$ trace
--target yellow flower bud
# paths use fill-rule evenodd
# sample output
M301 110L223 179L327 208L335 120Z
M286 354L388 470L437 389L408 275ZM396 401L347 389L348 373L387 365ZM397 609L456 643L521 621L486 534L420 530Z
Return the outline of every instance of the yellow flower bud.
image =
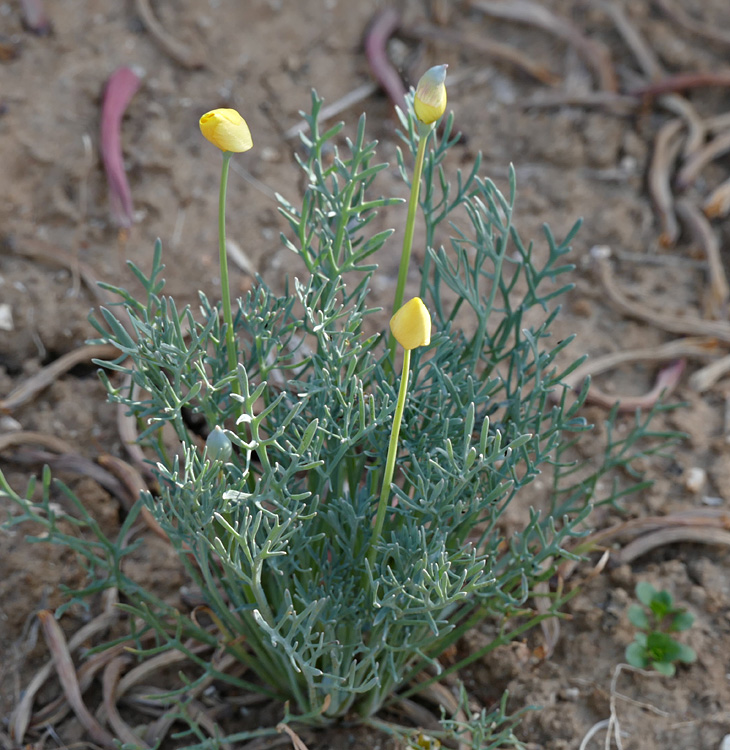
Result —
M200 119L199 123L201 131L204 137L224 152L244 152L252 148L253 144L252 139L247 123L236 110L223 108L213 110L203 115Z
M422 76L418 83L415 94L414 103L415 114L419 121L425 124L431 124L435 122L443 115L446 108L447 98L445 83L447 64L432 67Z
M428 310L420 297L415 297L400 308L392 317L390 321L390 329L395 338L404 349L411 350L421 346L425 346L430 343L431 331L431 319Z

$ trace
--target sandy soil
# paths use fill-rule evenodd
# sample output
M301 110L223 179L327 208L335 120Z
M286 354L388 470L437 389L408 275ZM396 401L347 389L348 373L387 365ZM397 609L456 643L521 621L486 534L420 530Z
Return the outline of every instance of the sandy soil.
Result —
M5 396L41 368L81 345L93 332L86 318L95 301L87 286L77 284L69 260L78 257L98 278L136 288L124 259L148 268L155 237L163 238L169 291L179 303L194 302L198 288L217 299L216 212L219 159L199 135L197 118L212 107L235 106L247 117L256 147L237 162L229 193L229 231L258 273L274 286L296 269L277 237L284 227L271 194L298 197L297 142L284 136L308 105L311 86L331 103L371 79L361 43L369 21L385 4L374 0L249 0L156 0L152 9L161 27L203 64L191 69L169 55L138 14L139 3L104 0L46 3L53 31L39 36L22 25L21 3L0 3L0 241L0 396ZM662 344L680 336L661 329L659 315L707 317L712 312L712 263L685 223L675 244L665 247L658 241L664 229L647 190L652 154L661 127L676 118L677 99L587 101L600 84L582 52L553 34L526 24L489 18L467 3L407 0L403 5L403 32L388 48L409 80L431 64L448 61L451 73L475 71L449 88L450 104L467 139L452 156L467 166L482 149L485 173L503 187L509 162L518 168L518 222L523 236L538 236L545 220L560 237L580 215L586 222L574 245L575 285L556 327L556 336L578 335L571 353L597 355ZM491 706L508 687L511 710L541 704L543 711L528 713L519 735L531 749L576 750L591 727L610 715L611 679L634 632L625 615L638 579L669 589L697 618L686 638L700 658L673 678L622 673L615 688L633 700L615 700L626 748L716 750L730 729L730 558L726 547L701 542L666 544L624 565L610 564L571 601L556 650L548 660L536 659L541 633L499 650L462 674L476 705ZM660 425L688 433L670 457L646 462L655 485L625 505L625 519L705 509L730 512L730 442L727 412L730 383L725 377L699 393L690 377L703 364L691 358L671 400L684 402ZM0 716L8 718L37 667L48 658L35 613L62 603L61 588L82 576L68 550L24 543L22 533L2 533L0 541ZM56 435L88 459L123 453L114 415L91 365L80 365L1 419L0 438L21 428ZM631 25L642 34L665 75L727 70L730 9L726 0L644 2L629 4ZM123 146L136 220L125 240L112 222L99 151L100 101L106 79L122 65L134 66L143 80L123 119ZM547 0L549 7L608 50L621 93L630 92L649 80L600 2ZM392 102L377 92L343 113L351 132L361 111L367 111L370 135L381 141L381 158L396 161ZM615 309L597 277L590 249L609 246L619 289L657 311L656 320L638 321ZM171 553L152 536L135 561L140 574L174 597L185 581ZM507 43L560 78L554 88L466 43L467 38ZM650 389L659 365L640 363L603 374L597 381L606 393L638 395ZM106 530L119 524L120 505L93 480L62 473ZM728 157L719 155L681 195L690 207L701 207L712 190L730 177ZM306 738L310 747L391 748L387 739L355 728ZM695 88L686 94L703 123L730 110L727 74L723 86ZM18 489L41 466L23 450L4 449L1 466ZM679 7L727 41L710 40L661 8ZM427 21L461 39L417 42L411 32ZM720 216L709 225L726 266L730 222ZM59 726L63 743L88 740L73 719ZM70 634L91 615L73 607L61 622ZM487 623L463 642L464 653L486 641L491 625ZM395 207L383 212L382 223L401 227L405 212ZM383 252L378 261L395 282L396 252ZM606 409L591 405L584 414L601 429ZM251 278L239 270L233 282L236 293L247 290ZM549 94L565 103L536 107L534 99ZM13 748L7 723L0 726L0 745ZM387 300L394 289L389 281L373 293ZM603 747L603 730L585 745L588 750ZM594 521L601 528L621 519L605 514ZM689 481L694 468L705 472L699 486ZM582 449L590 456L599 440L591 438ZM726 321L726 299L713 312ZM714 345L715 356L726 354L728 342ZM404 192L394 178L383 189ZM14 511L2 505L0 522Z

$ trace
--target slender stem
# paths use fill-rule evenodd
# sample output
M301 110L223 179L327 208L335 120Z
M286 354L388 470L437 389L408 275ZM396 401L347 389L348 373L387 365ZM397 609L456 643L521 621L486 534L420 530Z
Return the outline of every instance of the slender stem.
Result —
M381 534L391 492L390 487L394 472L398 446L398 441L407 392L410 364L410 350L405 350L404 355L399 392L392 426L385 471L376 517L375 524L367 556L368 561L372 567L376 552L376 544Z
M223 160L220 184L219 203L219 257L223 313L226 330L226 344L228 360L229 372L235 372L237 368L237 356L231 304L227 256L225 211L229 168L233 152L223 152ZM233 383L233 392L239 392L238 382L236 378Z
M419 132L419 141L416 155L403 243L396 289L394 298L393 309L394 314L402 305L412 249L416 213L419 203L420 186L426 146L431 130L424 132ZM388 341L388 348L392 359L395 351L396 341L391 332Z
M510 236L511 215L508 215L503 237L499 246L497 257L494 263L494 279L485 308L487 313L480 318L477 331L469 346L474 348L471 353L472 363L472 367L476 367L482 351L488 318L490 313L493 309L496 298L497 292L500 287L501 274Z

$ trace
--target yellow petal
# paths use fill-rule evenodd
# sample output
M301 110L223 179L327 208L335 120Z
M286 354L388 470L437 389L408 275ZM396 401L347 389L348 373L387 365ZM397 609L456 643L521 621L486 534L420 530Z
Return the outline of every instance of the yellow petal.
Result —
M440 118L446 109L447 97L445 82L447 65L438 65L429 69L420 79L417 86L414 99L414 109L417 118L424 124L431 124Z
M415 297L400 308L392 317L390 323L390 328L395 338L404 349L411 350L421 346L425 346L430 343L431 331L431 319L428 310L420 297Z
M223 151L236 152L244 152L252 148L253 142L247 123L236 110L223 108L210 111L202 116L199 123L201 131L205 138Z

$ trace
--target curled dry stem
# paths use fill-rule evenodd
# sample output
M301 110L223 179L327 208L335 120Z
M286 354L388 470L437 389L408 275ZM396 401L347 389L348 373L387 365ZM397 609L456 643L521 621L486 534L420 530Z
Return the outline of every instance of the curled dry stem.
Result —
M730 130L717 135L701 149L692 155L684 164L677 175L676 182L678 189L684 190L694 183L702 170L711 162L730 151Z
M641 550L640 555L657 545L644 548L643 544L632 547L633 542L644 538L651 539L655 533L671 531L676 532L675 542L706 534L710 536L716 532L722 532L730 538L730 512L710 508L672 514L665 516L653 516L629 520L598 531L580 540L573 551L577 554L584 554L591 550L607 548L625 537L633 540L613 556L622 563L629 561L623 556L626 549L630 550L626 556L634 560L638 555L634 552ZM568 560L559 565L559 576L564 580L569 580L581 561ZM665 544L669 541L666 537L660 537Z
M138 14L145 28L170 58L186 69L195 69L204 67L204 62L201 54L184 44L165 30L153 13L149 0L135 0L135 6Z
M615 92L618 88L616 76L609 49L602 42L588 37L568 19L554 13L542 5L531 0L512 0L508 3L491 0L472 0L471 7L490 16L504 20L532 25L554 35L574 48L594 74L601 90Z
M44 610L39 613L43 633L52 656L54 666L64 693L73 711L86 731L95 743L110 750L116 748L115 738L105 729L97 721L84 703L76 672L65 637L51 612Z
M717 356L718 346L716 339L695 337L679 339L659 346L617 352L589 359L566 377L563 382L567 387L579 391L586 378L611 370L623 365L641 362L664 362L678 359L668 367L661 370L656 382L650 392L641 396L621 396L606 394L591 383L586 401L609 408L618 402L620 411L626 412L653 407L662 393L675 388L683 370L682 358L706 360Z
M103 696L103 706L106 713L107 722L115 733L117 739L125 743L148 750L150 746L139 738L122 718L117 708L116 689L122 672L130 660L127 655L117 657L108 662L104 670L102 682Z
M696 241L703 250L707 263L709 279L709 294L707 295L705 307L709 317L720 320L727 318L728 304L730 297L730 288L721 255L720 239L701 210L694 204L684 198L677 203L677 210L680 216L688 225Z
M725 343L730 343L730 323L723 321L708 321L692 315L678 316L661 312L639 302L628 299L619 288L614 277L610 262L607 258L596 257L599 278L610 302L619 311L631 317L668 332L683 335L711 337Z
M703 208L705 214L709 219L718 218L726 218L730 212L730 178L715 188L705 201Z
M683 131L683 124L681 120L674 120L665 124L658 132L655 141L648 173L648 189L658 215L662 231L658 242L664 247L669 247L674 245L679 236L679 227L674 208L674 199L671 183L673 169L684 140Z
M619 564L629 563L650 551L662 546L679 543L688 542L730 547L730 531L705 525L696 527L664 528L652 533L642 536L621 549L617 557Z
M120 481L126 492L126 496L124 504L127 511L139 500L140 493L148 488L145 481L135 467L117 457L108 454L104 454L98 458L99 465L106 469ZM170 539L160 526L148 508L143 505L141 509L141 515L150 530L168 543Z
M650 79L655 79L664 74L664 68L658 57L629 18L621 4L615 0L594 0L595 4L609 17L645 75Z
M685 91L697 88L720 87L730 87L730 72L726 71L720 72L690 73L670 75L634 89L630 93L634 96L649 99L671 92Z
M510 45L485 38L484 36L452 29L447 29L428 24L419 24L412 27L404 27L401 31L402 36L439 41L451 44L458 48L470 48L498 62L503 62L514 67L538 81L549 86L557 86L560 82L560 77L541 64L534 61L519 49Z
M20 701L10 717L10 724L13 737L18 744L22 743L26 731L30 723L32 708L35 696L51 675L53 668L53 662L48 662L37 672L25 690ZM118 594L116 589L112 588L104 593L105 603L103 612L81 628L73 635L68 644L68 649L72 652L77 649L87 641L110 627L119 619L120 613L116 608Z
M693 373L689 380L690 387L698 393L702 393L708 390L720 380L726 373L730 372L730 353L701 368Z
M678 4L673 0L653 0L666 15L682 28L697 36L713 43L730 46L730 32L718 25L712 25L696 19L690 15Z
M119 350L112 344L98 344L96 345L85 345L65 354L26 380L5 398L0 400L0 412L8 413L33 400L37 394L49 386L61 376L79 364L86 363L96 358L101 359L115 359L119 354Z

